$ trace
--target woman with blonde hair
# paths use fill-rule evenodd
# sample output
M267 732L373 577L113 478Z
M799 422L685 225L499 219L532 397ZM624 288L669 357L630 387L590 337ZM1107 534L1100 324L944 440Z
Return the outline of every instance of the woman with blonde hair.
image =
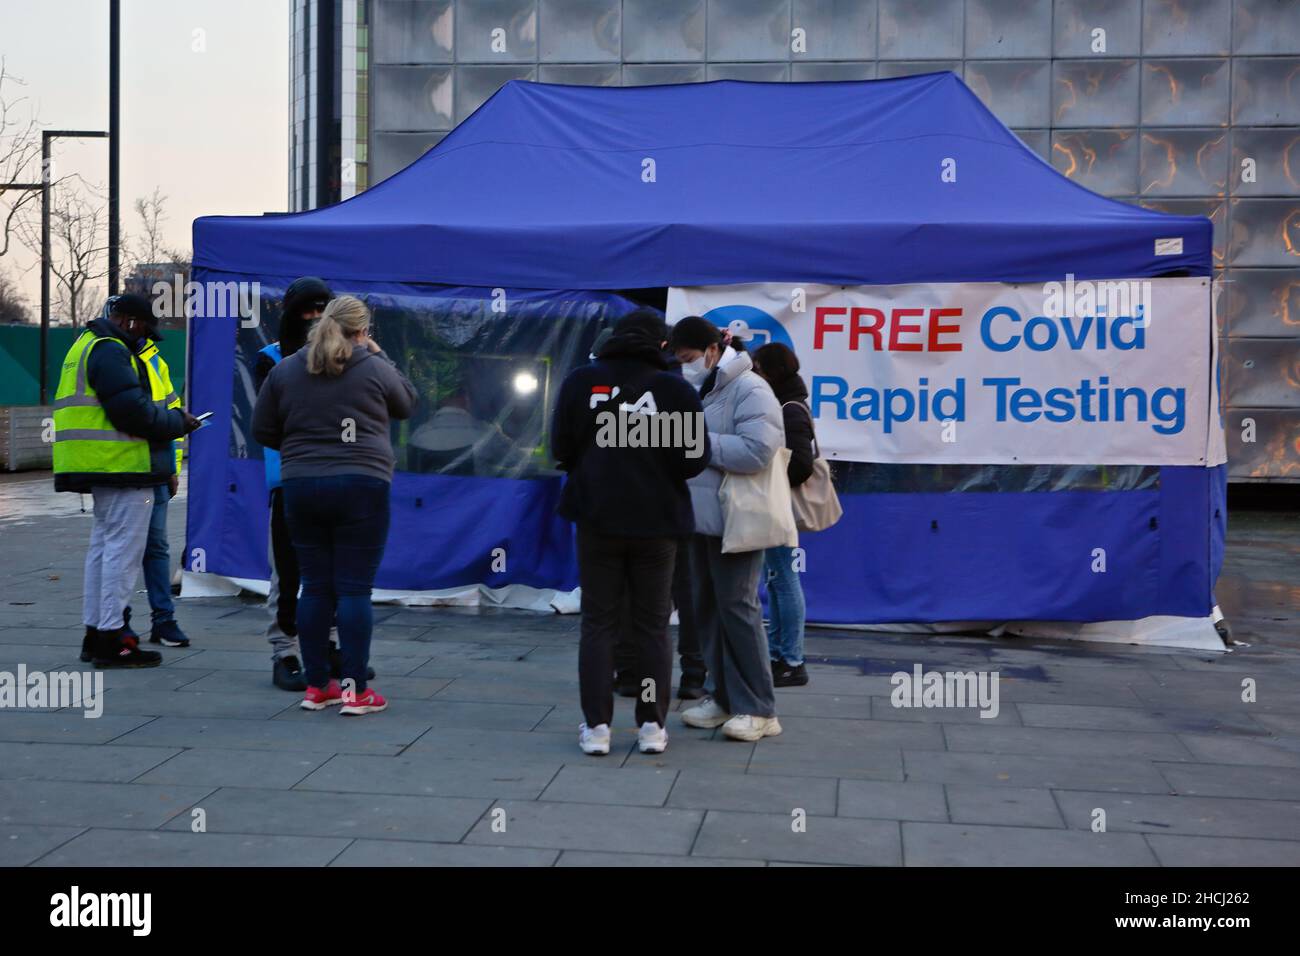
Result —
M310 332L306 346L274 367L257 397L252 424L253 435L262 445L280 451L286 521L301 568L303 593L297 609L297 625L307 685L302 707L313 711L340 704L342 714L365 714L385 710L388 703L366 683L372 626L371 589L384 550L389 524L389 492L395 460L389 435L390 420L410 417L417 396L413 387L370 336L371 312L359 298L345 295L331 300ZM337 621L343 664L343 686L329 677L328 636L332 619Z

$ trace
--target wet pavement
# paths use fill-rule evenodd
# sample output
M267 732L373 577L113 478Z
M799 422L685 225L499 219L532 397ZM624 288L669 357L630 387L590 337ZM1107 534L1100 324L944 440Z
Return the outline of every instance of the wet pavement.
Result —
M630 701L617 701L612 755L593 759L578 752L577 617L512 611L377 607L373 663L391 709L363 719L303 712L295 697L272 687L260 600L239 597L180 600L178 617L195 642L190 649L165 650L160 669L106 673L102 716L87 720L80 709L0 709L0 864L7 865L953 865L1300 865L1300 515L1234 512L1219 600L1243 646L1227 654L1026 639L809 631L810 685L777 691L784 734L750 745L686 727L672 714L666 754L637 753ZM47 475L0 478L0 671L86 671L79 662L81 561L90 523L76 495L54 495ZM998 673L998 714L985 718L976 707L895 707L891 674L923 670ZM173 554L183 543L183 503L171 508Z

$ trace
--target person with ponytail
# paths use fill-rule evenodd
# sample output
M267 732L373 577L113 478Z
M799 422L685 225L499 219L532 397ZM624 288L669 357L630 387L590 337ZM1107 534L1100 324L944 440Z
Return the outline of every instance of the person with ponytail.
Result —
M286 522L302 573L302 596L297 607L296 624L307 686L301 707L314 711L340 704L343 714L365 714L385 710L388 703L367 681L372 622L371 588L384 551L389 524L389 492L395 461L390 439L390 421L409 418L416 402L416 390L370 336L371 312L360 299L345 295L332 300L310 330L305 346L273 368L260 392L253 413L252 429L255 440L279 452ZM342 657L342 685L330 676L329 631L332 619L337 621Z

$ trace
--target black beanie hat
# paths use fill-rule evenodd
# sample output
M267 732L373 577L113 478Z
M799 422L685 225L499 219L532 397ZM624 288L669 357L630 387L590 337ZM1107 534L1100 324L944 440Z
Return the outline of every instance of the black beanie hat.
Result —
M332 292L321 278L310 276L297 278L286 290L283 302L285 316L297 318L310 308L322 309L334 297Z
M619 334L634 330L641 332L653 339L656 345L668 339L668 327L662 315L653 309L645 308L639 308L617 320L613 328L614 334Z
M669 342L669 349L687 348L704 351L711 345L721 344L722 334L714 324L699 316L689 316L681 319L673 325Z

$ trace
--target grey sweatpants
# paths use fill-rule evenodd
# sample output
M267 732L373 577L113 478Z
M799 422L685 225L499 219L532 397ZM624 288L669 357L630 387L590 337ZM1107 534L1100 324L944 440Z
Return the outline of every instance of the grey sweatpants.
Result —
M721 552L722 538L696 534L692 538L694 576L692 594L701 650L708 673L705 689L723 709L731 714L776 717L774 689L767 641L758 594L759 576L763 566L764 551L725 554Z
M124 610L129 602L143 559L154 501L154 488L93 487L91 491L93 499L93 523L85 562L83 586L83 624L101 630L117 630L124 625Z

